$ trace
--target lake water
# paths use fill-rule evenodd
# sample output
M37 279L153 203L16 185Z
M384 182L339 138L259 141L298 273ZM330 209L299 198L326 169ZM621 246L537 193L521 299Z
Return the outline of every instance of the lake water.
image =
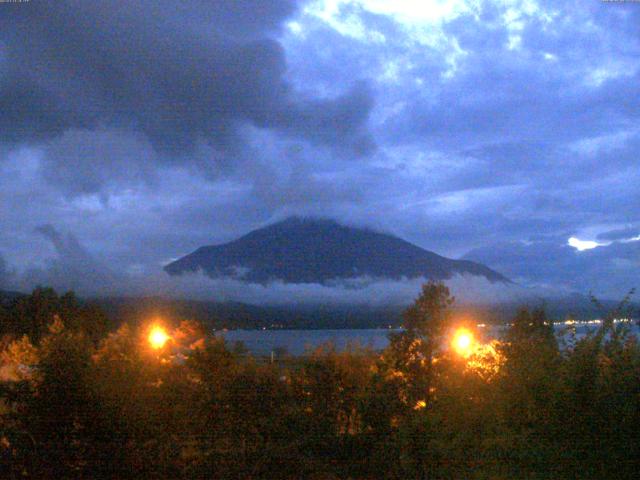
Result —
M342 329L338 330L241 330L215 331L216 336L223 336L231 347L236 342L242 342L253 355L269 355L272 351L282 349L293 355L301 355L307 351L325 343L332 342L338 350L343 350L350 344L357 344L377 350L383 350L388 344L388 333L400 330L386 329ZM599 327L596 322L582 323L578 322L571 325L567 324L554 324L557 333L560 338L566 333L568 328L575 328L576 337L580 338L590 331L594 331ZM478 326L477 331L484 341L499 337L505 327L485 326ZM631 328L634 334L639 335L640 331L636 323Z

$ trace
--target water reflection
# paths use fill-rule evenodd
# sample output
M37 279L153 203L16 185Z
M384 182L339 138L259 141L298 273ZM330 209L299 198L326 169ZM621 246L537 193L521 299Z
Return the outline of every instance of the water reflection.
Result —
M270 355L272 351L286 352L293 355L302 355L308 350L328 342L332 342L338 350L343 350L350 344L371 348L375 350L383 350L388 344L388 333L401 331L399 329L347 329L325 330L241 330L219 331L215 332L217 336L223 336L231 346L237 342L242 342L253 355ZM574 335L577 340L590 333L594 333L601 324L601 320L594 320L583 322L568 320L564 322L553 324L560 341ZM481 340L485 342L500 338L509 325L498 326L483 324L477 324L477 332ZM618 326L627 323L632 334L639 335L640 330L637 324L633 323L628 319L617 319L613 322Z

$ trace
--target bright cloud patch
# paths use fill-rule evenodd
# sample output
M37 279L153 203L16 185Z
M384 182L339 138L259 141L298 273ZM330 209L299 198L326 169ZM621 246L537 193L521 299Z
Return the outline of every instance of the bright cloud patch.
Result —
M589 241L581 240L575 237L570 237L567 242L570 246L575 248L579 251L589 250L601 246L606 244L599 243L594 241Z
M359 4L364 8L374 13L392 16L406 23L429 22L433 22L454 17L470 10L469 4L463 0L442 1L438 0L397 0L392 2L385 0L343 0L344 3L348 3Z
M640 9L630 2L553 2L538 0L234 0L173 2L159 0L121 9L118 1L89 2L31 2L28 8L0 8L0 252L0 285L20 287L20 278L72 288L82 287L105 293L123 276L153 276L165 259L183 255L199 246L222 242L290 215L317 216L387 231L443 255L454 258L471 251L476 259L522 284L598 292L616 299L637 284L640 253L640 169L636 168L640 141ZM67 252L74 244L63 232L56 250L51 231L38 228L50 223L88 247L84 254ZM100 259L119 279L86 268L88 252ZM61 250L70 260L50 259Z

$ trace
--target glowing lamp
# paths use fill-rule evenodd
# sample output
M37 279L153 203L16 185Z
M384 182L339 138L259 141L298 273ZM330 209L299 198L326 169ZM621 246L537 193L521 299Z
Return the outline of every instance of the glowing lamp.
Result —
M170 338L167 334L164 329L158 326L154 326L151 330L148 337L148 341L153 349L161 349L166 343Z
M456 331L453 338L452 345L455 351L460 355L464 357L468 357L472 353L473 343L474 342L473 335L469 330L462 328Z

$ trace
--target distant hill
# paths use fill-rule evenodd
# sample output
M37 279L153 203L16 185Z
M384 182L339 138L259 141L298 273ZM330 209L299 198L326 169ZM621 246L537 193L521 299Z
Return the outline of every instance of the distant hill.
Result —
M20 292L12 291L0 290L0 305L10 304L10 303L19 298L25 296L25 294Z
M163 267L171 275L179 275L200 270L211 277L235 277L247 282L264 284L277 280L287 283L318 283L322 284L365 276L386 279L416 278L423 277L435 280L445 280L456 274L467 274L485 277L490 281L510 283L506 277L479 263L466 260L453 260L428 251L399 238L367 229L348 227L329 220L303 219L294 217L253 231L234 241L219 245L205 246Z
M172 321L183 319L195 319L215 329L230 328L258 329L267 328L310 329L374 328L402 325L402 311L409 305L366 306L362 305L290 305L270 306L233 302L200 301L159 297L114 297L83 299L82 301L101 308L107 315L109 328L113 329L125 322L132 324L144 323L157 317ZM571 318L582 320L601 318L606 311L614 309L619 302L607 300L602 301L603 311L592 303L587 296L577 295L554 299L538 299L522 303L505 303L488 305L458 304L454 305L454 318L472 319L479 323L504 323L510 321L522 305L533 307L544 306L550 318L555 321ZM0 291L0 306L7 308L15 301L28 295L21 293ZM640 313L640 304L634 303L630 307L632 317L637 318Z
M400 325L403 307L397 306L372 307L362 306L308 305L289 305L273 306L255 305L238 302L220 302L173 299L162 297L111 297L93 300L107 313L108 317L115 320L119 323L124 322L135 324L157 317L168 319L192 319L200 321L213 328L244 329L279 328L300 329L314 329L371 328L392 325Z
M254 305L237 302L220 302L171 299L160 297L145 297L117 298L113 297L92 300L101 306L113 323L128 322L134 324L159 316L168 319L196 319L216 329L227 328L259 329L264 328L311 329L374 328L399 327L402 323L402 313L408 305L365 306L361 305L284 305L276 306ZM544 307L550 319L560 321L570 318L585 320L603 317L606 312L616 308L618 301L602 300L604 311L594 305L588 297L580 294L556 299L539 299L521 303L505 303L486 305L454 304L454 318L473 319L476 323L501 324L511 321L521 306ZM634 319L640 315L640 303L629 305Z

